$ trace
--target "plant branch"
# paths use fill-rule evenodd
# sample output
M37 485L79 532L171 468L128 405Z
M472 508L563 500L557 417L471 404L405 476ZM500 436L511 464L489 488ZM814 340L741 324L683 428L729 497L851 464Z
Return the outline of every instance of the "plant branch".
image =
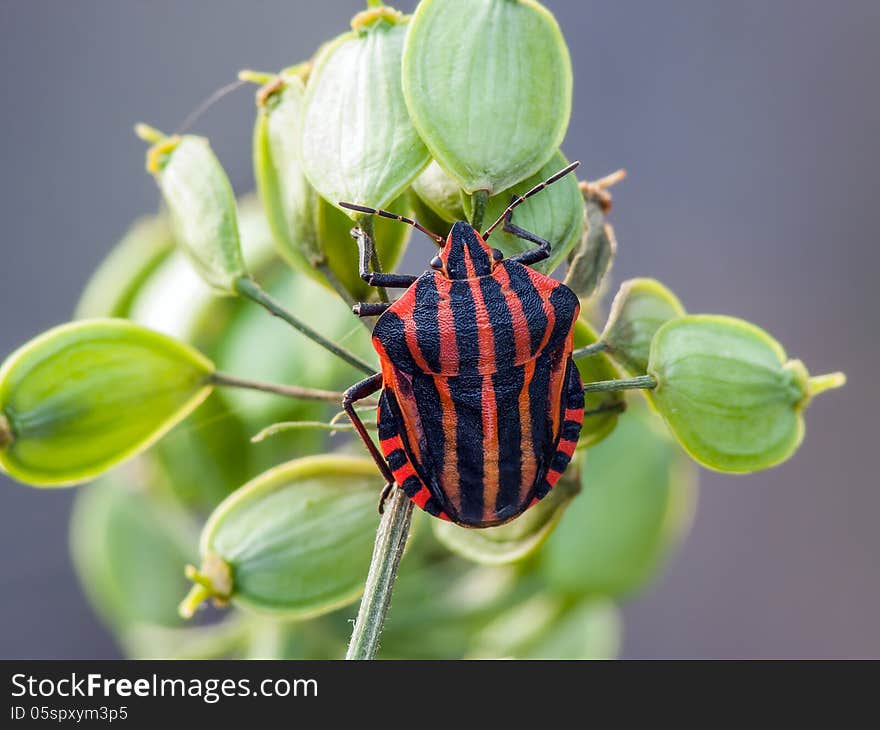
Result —
M364 592L346 656L347 660L366 660L374 658L378 650L379 640L390 605L392 592L399 564L407 542L412 516L413 504L400 487L394 487L387 504L378 529L374 550Z
M299 386L275 384L249 380L219 372L213 373L210 379L213 384L221 386L252 390L280 395L291 398L332 402L338 404L342 402L343 395L341 392L307 388Z
M657 381L652 375L645 375L626 379L620 379L601 381L585 384L583 393L607 392L634 389L653 389L657 387Z
M580 359L604 352L608 350L608 344L600 340L589 345L573 351L571 356L575 359Z
M243 276L235 282L236 291L242 296L260 305L273 315L282 319L307 337L348 363L367 374L373 374L376 369L346 349L334 343L320 334L288 311L276 300L267 293L253 280Z

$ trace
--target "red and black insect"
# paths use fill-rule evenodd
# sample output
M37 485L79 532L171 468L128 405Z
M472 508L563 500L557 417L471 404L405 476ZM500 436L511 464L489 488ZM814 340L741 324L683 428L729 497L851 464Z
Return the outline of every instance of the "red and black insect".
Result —
M577 443L584 415L584 389L572 356L574 325L580 312L578 298L567 286L529 267L551 255L551 243L512 224L512 211L520 204L577 167L577 161L513 201L501 217L481 235L467 221L456 222L445 240L412 220L384 211L347 203L342 207L398 220L418 228L443 246L426 272L419 276L371 272L372 240L357 228L353 233L359 241L360 275L370 286L407 288L394 303L360 303L353 308L358 316L379 315L371 336L382 370L345 391L344 408L387 481L385 495L396 482L416 505L433 515L469 527L489 527L513 519L548 494L567 467ZM494 229L503 222L504 230L537 245L535 249L507 258L486 243ZM378 421L379 448L375 445L354 408L354 403L380 390Z

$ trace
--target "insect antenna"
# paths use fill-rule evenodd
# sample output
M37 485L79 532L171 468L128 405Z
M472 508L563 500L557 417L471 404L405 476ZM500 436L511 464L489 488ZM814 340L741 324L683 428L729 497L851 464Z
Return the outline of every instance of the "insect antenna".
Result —
M513 200L507 208L501 215L482 235L483 239L487 240L495 228L502 223L509 213L526 200L538 193L548 186L562 178L580 165L580 161L574 161L563 169L554 174L546 180L540 183L522 195Z
M372 215L376 215L408 224L425 234L437 242L442 244L445 239L441 236L426 229L415 220L389 212L389 211L367 207L345 202L339 202L340 206L347 209Z

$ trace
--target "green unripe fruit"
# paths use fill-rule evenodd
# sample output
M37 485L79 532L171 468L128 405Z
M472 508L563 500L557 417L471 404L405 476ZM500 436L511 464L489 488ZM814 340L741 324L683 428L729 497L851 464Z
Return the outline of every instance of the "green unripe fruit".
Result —
M625 399L622 391L607 391L587 394L585 398L585 411L597 411L584 417L578 444L578 448L597 443L610 434L616 426L619 415L625 407ZM603 352L575 360L583 383L587 383L618 379L620 375L614 363ZM594 344L598 337L590 324L582 318L576 322L574 334L574 348L577 349Z
M424 171L413 181L412 188L415 193L434 213L445 221L452 223L465 218L460 188L439 165L436 161L432 161Z
M389 8L381 7L356 15L352 22L353 29L321 49L309 77L301 129L301 162L308 179L323 198L334 205L341 201L383 208L403 193L431 158L408 116L401 85L401 59L408 18Z
M550 258L533 267L545 273L551 273L565 261L574 245L579 241L584 230L584 202L574 174L569 174L516 208L512 218L515 225L549 241L552 246ZM536 173L510 188L490 198L486 205L482 227L486 228L502 214L509 205L513 196L521 195L567 166L569 161L558 150ZM534 248L535 244L506 232L501 225L491 233L491 245L499 249L507 256L512 256ZM474 202L472 198L464 198L464 208L469 220L474 212Z
M605 343L607 350L626 372L634 376L643 375L647 372L651 343L658 329L668 321L685 315L685 310L675 295L657 280L646 278L639 278L625 281L614 298L606 325L600 339Z
M499 565L519 561L534 553L546 541L561 518L566 508L579 490L576 478L571 478L570 474L576 471L572 468L568 478L563 478L546 497L515 520L505 525L477 530L464 528L448 522L432 519L432 526L437 539L452 551L474 562L486 565Z
M253 147L254 172L258 190L279 254L289 263L312 274L323 259L314 219L314 211L318 196L307 180L299 162L298 144L301 119L304 106L305 86L299 75L282 73L261 87L257 94L257 119L254 130Z
M561 144L569 121L572 90L572 72L567 47L554 17L534 0L423 0L416 9L407 37L403 60L403 88L411 118L434 158L468 194L483 189L493 196L537 173Z
M730 472L749 472L773 466L790 457L800 444L804 433L802 412L814 394L845 384L845 377L840 373L811 378L800 360L788 360L782 347L765 331L745 321L729 317L709 315L693 315L672 320L661 327L655 335L647 370L657 381L652 400L680 443L696 461L711 469Z
M259 612L292 618L303 618L323 614L354 601L363 590L377 524L376 501L381 482L372 461L335 455L302 458L272 469L243 486L217 507L203 529L200 546L203 566L188 573L197 584L181 606L182 615L190 616L199 602L211 597Z
M694 509L696 494L695 468L665 431L658 418L643 408L634 408L623 417L611 437L589 450L581 471L581 491L541 554L543 571L553 589L570 595L619 595L631 592L647 581L688 529Z
M187 586L181 569L197 555L197 530L173 503L147 491L146 483L152 479L145 464L136 460L77 493L70 529L71 551L78 576L92 604L106 622L117 631L127 631L144 624L175 626L181 623L176 608L180 593Z
M211 391L212 363L187 345L124 320L86 320L51 329L13 353L0 368L0 466L15 479L36 486L60 486L87 481L152 444L197 407Z
M578 245L572 249L564 283L575 292L583 302L597 291L610 270L616 253L617 244L612 226L605 221L605 214L596 201L588 199L585 204L585 230Z
M205 138L190 135L166 137L143 124L135 128L141 137L154 143L147 153L147 169L156 179L171 217L177 242L201 276L217 293L231 295L235 293L235 282L247 274L240 243L235 198L231 185L224 171Z
M74 315L77 320L100 317L126 317L142 285L161 264L174 249L175 243L170 224L166 216L151 216L137 220L92 275L81 296Z

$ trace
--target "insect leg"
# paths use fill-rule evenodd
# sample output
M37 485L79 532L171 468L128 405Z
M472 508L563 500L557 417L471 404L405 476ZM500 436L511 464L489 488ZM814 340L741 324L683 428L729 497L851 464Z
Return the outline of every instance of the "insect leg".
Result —
M388 302L358 302L353 305L352 309L353 313L359 317L378 316L385 312L392 304Z
M512 223L513 210L509 210L504 220L503 231L535 244L539 247L510 258L513 260L527 266L537 263L548 258L551 252L551 243L547 240L540 237ZM516 199L515 195L512 199Z
M390 468L371 437L360 417L354 409L354 403L371 395L382 388L383 382L381 373L377 373L348 388L343 395L342 406L355 428L386 482L381 494L378 511L382 514L384 502L390 492L395 480Z
M412 275L405 275L390 273L381 273L369 271L374 252L374 244L371 236L367 235L360 227L352 228L351 235L358 241L359 257L359 275L368 284L375 287L406 288L416 281L417 277Z

